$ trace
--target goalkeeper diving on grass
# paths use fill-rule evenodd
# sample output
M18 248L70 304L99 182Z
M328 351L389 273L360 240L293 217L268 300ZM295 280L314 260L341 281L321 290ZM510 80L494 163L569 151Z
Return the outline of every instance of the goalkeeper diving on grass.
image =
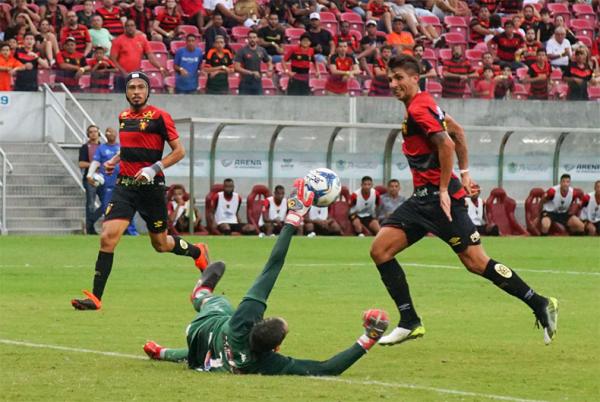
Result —
M267 300L281 270L292 238L303 217L311 206L314 194L305 189L303 178L294 182L295 192L288 200L288 211L284 226L264 268L235 311L225 297L212 294L214 289L225 272L224 262L214 262L207 267L192 292L191 299L194 308L198 313L186 330L188 348L182 349L163 348L154 342L144 344L144 350L152 359L176 362L187 360L188 367L201 371L219 371L237 374L288 375L339 375L364 355L379 339L388 327L389 321L387 312L374 308L363 313L363 324L365 331L352 346L325 361L303 360L288 357L277 353L288 331L288 323L282 318L262 318L267 306Z

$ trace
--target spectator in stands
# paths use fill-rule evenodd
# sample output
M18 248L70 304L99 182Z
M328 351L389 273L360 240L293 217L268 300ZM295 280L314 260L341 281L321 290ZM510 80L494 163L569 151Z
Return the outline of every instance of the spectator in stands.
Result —
M517 14L517 15L512 16L512 20L514 27L514 33L523 38L525 38L525 32L523 28L521 28L522 20L521 15Z
M377 21L378 30L383 31L387 33L392 33L393 29L391 20L392 14L388 5L382 0L369 0L367 8L366 20L373 20Z
M413 49L415 58L420 62L421 69L419 83L420 90L423 91L426 89L426 85L427 79L432 79L437 77L437 73L429 61L423 58L424 49L424 45L418 42Z
M178 35L178 28L182 21L181 15L177 9L177 4L176 0L167 0L165 4L165 9L158 14L152 25L152 41L163 41L168 46L172 40L177 39Z
M56 78L56 82L62 82L71 91L80 91L79 80L84 73L90 69L86 64L86 57L81 53L76 51L76 40L72 37L68 37L65 41L62 51L58 53L56 61L58 68Z
M197 92L198 82L198 72L202 65L203 56L203 52L197 45L196 40L197 42L196 36L192 34L188 34L186 37L186 46L179 49L176 53L174 59L174 69L176 73L176 81L175 90L177 94L192 94Z
M567 100L588 100L588 83L593 79L593 73L587 49L583 48L577 48L574 53L575 53L574 61L571 62L565 72L563 79L568 84L569 88L567 96Z
M146 37L137 31L135 21L131 20L127 20L125 24L125 33L116 38L113 42L110 54L111 59L122 75L116 74L114 81L115 91L124 92L125 88L125 78L130 72L139 70L141 66L142 56L145 54L149 61L154 66L164 75L168 72L158 61L150 49Z
M100 144L99 137L99 128L94 125L89 125L86 130L88 141L79 148L79 168L82 169L82 180L86 195L86 234L94 235L98 234L94 228L94 216L96 209L95 203L96 201L96 188L87 179L88 169L93 159L95 153Z
M258 30L258 45L263 47L267 52L271 58L273 63L279 63L283 58L284 51L283 46L285 39L285 35L284 30L280 24L277 14L270 14L268 18L268 25Z
M66 15L65 10L58 6L58 0L47 0L47 3L39 8L39 15L42 20L44 19L48 20L54 31L58 36L61 31L63 24L66 19Z
M229 92L228 75L232 72L232 68L234 56L229 50L225 48L225 38L222 36L217 36L214 41L214 47L207 52L206 59L206 65L203 69L208 75L206 90L206 94L214 94L218 95L223 94L228 94Z
M287 26L289 9L288 3L284 0L270 0L267 6L268 15L275 14L278 16L278 20L283 24Z
M465 1L455 0L434 0L432 10L433 14L437 16L441 20L439 21L444 21L445 17L450 15L461 16L466 16L470 17L470 11L468 6Z
M394 18L392 26L392 32L387 35L387 44L393 46L396 54L404 54L413 55L413 49L415 45L415 40L410 32L405 31L405 27L404 18L400 16Z
M326 83L325 89L329 95L344 95L348 94L348 82L360 73L360 71L357 60L354 56L348 54L348 44L345 42L339 42L334 55L330 57L329 66L330 74Z
M377 34L377 21L371 20L366 23L366 35L360 40L361 52L356 57L360 62L362 70L368 71L367 65L372 63L379 53L379 48L386 42L386 37L382 35L381 36Z
M539 17L536 10L532 4L526 4L523 8L523 19L520 26L526 33L530 29L534 29L534 32L536 26L539 21Z
M186 193L185 189L182 185L176 184L171 187L172 198L169 201L168 209L169 213L168 217L169 227L174 229L179 233L188 232L190 227L190 199L186 200ZM193 232L199 232L204 229L201 224L201 216L200 211L194 204L192 207Z
M370 88L369 96L391 96L391 92L387 74L387 65L392 55L392 47L389 45L384 45L381 50L381 56L375 58L375 62L373 64L373 77Z
M39 53L35 51L34 47L35 43L35 37L31 32L24 35L23 43L23 47L16 50L14 56L16 59L24 65L24 69L17 71L15 79L14 88L15 91L29 91L38 92L38 68L49 68L47 61L40 57Z
M373 182L372 178L368 176L364 176L361 180L361 187L352 193L351 198L351 207L349 213L349 217L356 235L363 237L365 230L375 236L381 228L377 219L376 210L380 203L380 198L379 194L373 187Z
M524 0L500 0L500 7L499 11L503 13L504 14L516 14L520 13L523 7Z
M93 0L85 0L83 3L83 9L76 12L76 14L79 22L87 27L88 29L92 27L91 22L93 15L95 15L94 4Z
M542 48L537 50L536 58L536 62L529 66L528 76L523 81L526 83L530 83L530 90L529 99L547 100L549 95L549 90L551 71L551 67L547 59L546 51Z
M53 66L56 55L59 51L58 41L56 35L52 32L52 28L47 20L42 20L40 23L37 38L36 36L37 49L43 57L47 60L49 65Z
M435 27L429 24L426 24L419 20L415 7L411 4L406 4L406 0L393 0L393 2L387 4L391 7L392 19L399 16L403 17L408 28L415 38L425 35L426 39L432 42L434 47L436 45L439 35Z
M523 37L515 33L514 28L514 23L510 20L504 24L504 32L495 36L491 39L491 43L497 44L497 53L501 66L510 66L513 71L523 66L524 65L514 59L516 51L524 46L525 41Z
M128 19L134 20L137 28L140 32L144 33L147 37L147 38L151 38L152 32L152 27L154 16L151 9L145 5L145 0L134 0L133 4L128 8L123 11L124 16Z
M107 56L105 48L101 46L99 46L94 49L94 57L88 61L88 66L90 70L90 91L98 93L107 93L111 92L110 87L110 80L111 74L115 73L118 71L111 59Z
M578 40L572 30L570 30L565 21L564 17L561 15L557 15L554 19L555 33L558 28L560 28L564 29L565 33L565 37L567 40L571 45L575 45L578 41Z
M296 27L307 27L311 25L310 21L312 17L315 12L318 16L316 2L311 0L288 0L288 5L290 12L291 16L290 20L290 24Z
M300 44L294 48L290 48L285 55L283 63L284 73L289 76L289 80L287 90L287 94L300 96L305 95L310 95L311 91L309 86L310 70L311 63L313 63L317 78L320 78L320 73L314 55L314 50L311 46L311 40L308 33L303 33L300 38Z
M247 27L257 29L261 19L264 17L262 5L261 7L258 0L236 0L233 10L236 16L243 18L243 25Z
M229 37L227 31L223 26L223 18L220 14L216 13L212 15L211 25L204 31L204 36L206 49L212 49L214 46L215 38L218 36L222 36L225 42L225 46L228 47L229 43Z
M321 26L319 13L313 12L315 13L310 14L310 26L307 32L310 36L311 40L311 47L314 49L317 62L326 62L328 57L332 55L335 49L335 45L331 33L327 30L322 28Z
M89 30L90 35L92 42L92 47L102 47L106 49L107 53L111 53L112 43L113 37L107 29L102 26L103 22L102 17L98 15L94 15L91 20L92 26Z
M181 9L182 13L183 23L195 26L201 31L204 26L204 18L205 12L202 0L179 0L179 5Z
M494 73L492 67L483 67L483 76L478 79L474 87L474 93L475 97L485 99L494 99L495 95L495 86Z
M228 28L244 24L248 16L241 16L237 15L234 11L234 7L233 0L206 0L203 2L203 6L207 13L210 15L220 14L223 19L223 25Z
M214 219L217 226L217 230L222 234L229 235L233 232L245 234L251 234L256 233L256 228L251 224L242 224L239 216L239 212L242 202L241 196L234 191L234 183L232 179L228 178L223 181L223 190L213 195L211 201L214 213Z
M307 237L315 237L316 235L335 236L341 235L342 230L339 224L334 219L329 217L327 207L320 207L312 206L308 212L304 217L304 230L307 234Z
M516 60L521 62L528 66L536 62L537 50L541 48L545 48L541 42L537 41L535 32L534 28L528 28L526 33L524 46L516 52Z
M600 180L597 180L594 184L594 191L584 196L582 204L582 209L580 215L580 219L585 223L585 233L591 236L600 235Z
M511 69L508 65L502 69L502 73L495 77L495 84L494 95L495 99L510 99L511 95L515 89L515 79Z
M358 41L356 37L350 32L350 23L347 21L342 21L340 24L340 32L334 36L334 45L336 46L340 41L344 41L348 43L349 47L349 52L353 54L357 54L360 50L360 46Z
M478 12L477 17L473 17L470 22L470 42L474 43L478 43L483 42L488 35L494 35L494 31L490 30L490 12L488 7L481 7Z
M550 38L546 44L546 52L551 65L560 68L564 73L567 69L572 54L571 45L566 38L566 32L564 28L560 27L555 30L554 35Z
M401 188L400 182L396 179L390 179L387 184L387 192L380 196L380 204L377 210L377 217L380 223L381 223L393 213L402 203L406 201L406 198L400 194Z
M103 0L103 7L98 8L96 11L97 14L101 16L103 21L103 25L110 33L114 37L116 37L123 34L125 29L124 28L122 18L122 13L119 7L114 7L114 0Z
M26 16L30 20L36 25L40 22L41 19L39 15L35 13L32 9L28 7L28 4L26 0L16 0L15 4L11 12L13 20L16 16L21 15Z
M476 0L476 4L479 9L484 7L488 9L489 10L489 14L494 14L496 11L499 5L499 1L497 0Z
M4 32L4 37L1 39L5 40L8 39L5 34L6 30L10 27L12 17L11 19L10 9L8 8L0 8L0 34L1 36Z
M476 227L478 232L482 235L497 236L499 235L499 230L497 226L492 223L487 223L485 217L485 202L480 197L481 190L478 184L471 187L471 195L465 198L465 202L468 210L468 214L471 220Z
M62 45L64 46L67 38L75 38L76 51L87 56L92 51L92 43L88 28L84 25L78 23L78 18L76 13L72 11L67 11L67 24L62 29L60 35Z
M554 33L555 28L553 23L550 17L550 11L546 8L542 8L540 11L541 20L536 23L535 27L537 39L539 41L544 45L546 45L546 42L551 38Z
M258 36L256 32L252 31L248 35L248 44L237 52L234 59L234 69L241 75L241 79L239 87L239 91L240 95L262 95L263 92L260 67L262 62L268 64L268 77L272 76L273 67L271 59L264 48L258 46Z
M494 62L494 58L491 52L487 51L482 54L482 56L481 63L482 63L481 67L478 71L478 75L483 76L483 69L487 67L491 68L494 74L494 76L500 75L502 71L501 67L497 64Z
M452 45L452 58L443 62L442 81L442 96L449 98L462 98L469 83L469 79L477 77L477 73L468 61L463 57L463 49L461 45Z
M571 186L571 176L568 174L563 174L560 179L560 184L548 189L540 202L542 206L541 219L541 230L542 236L547 235L553 222L561 223L570 233L579 235L584 233L584 224L574 213L573 207L577 200L581 200L583 196Z
M11 38L15 37L20 45L22 45L23 39L25 34L29 32L33 33L34 35L37 34L36 26L27 13L19 13L14 16L13 21L5 33L5 38Z
M497 14L492 14L489 18L489 30L491 31L492 35L485 35L484 42L488 44L488 50L491 50L492 46L497 50L497 45L489 41L495 37L495 36L500 34L504 32L504 28L502 26L502 18ZM495 58L497 57L495 51L494 53Z
M287 213L287 200L285 196L285 190L283 186L277 184L272 195L263 200L263 206L259 222L259 228L264 235L269 236L273 236L279 233L283 227L285 218ZM299 226L299 234L301 234L302 226Z
M0 45L0 91L12 91L12 79L18 71L22 71L25 67L22 63L15 58L11 53L10 45L6 42L2 42Z

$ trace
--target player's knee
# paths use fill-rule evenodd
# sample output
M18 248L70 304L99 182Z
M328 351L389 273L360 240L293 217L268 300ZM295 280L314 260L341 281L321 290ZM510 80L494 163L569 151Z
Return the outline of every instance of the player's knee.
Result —
M374 241L371 246L370 253L371 258L376 264L380 264L384 262L388 261L394 257L387 249L384 245L381 244L376 241Z
M152 245L155 250L156 251L160 253L171 251L169 248L168 244L166 241L162 241L157 239L152 239Z
M114 235L105 230L103 230L100 237L100 245L102 250L104 251L111 252L115 250L117 240L117 236Z

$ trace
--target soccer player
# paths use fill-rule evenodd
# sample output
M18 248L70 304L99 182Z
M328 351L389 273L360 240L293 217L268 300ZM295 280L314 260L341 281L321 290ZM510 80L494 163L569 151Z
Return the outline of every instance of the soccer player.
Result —
M251 224L242 224L239 213L242 201L241 197L238 193L234 191L234 181L230 178L226 178L223 183L223 190L213 195L211 201L214 213L214 220L217 226L217 230L224 235L231 235L232 232L238 232L244 234L253 234L257 233L255 226Z
M584 224L576 215L571 208L575 201L583 198L583 194L571 187L571 176L568 174L563 174L560 179L560 184L548 189L544 196L540 202L542 206L541 231L542 235L547 235L553 222L557 222L563 225L572 234L580 235L584 233Z
M339 224L331 217L329 215L328 207L322 207L312 206L309 211L304 220L304 227L307 237L314 237L317 235L327 235L336 236L341 235L342 230Z
M285 197L285 188L281 185L277 185L274 189L273 196L267 197L263 202L263 206L259 222L259 227L266 236L274 236L275 234L279 234L284 225L285 218L287 214L287 201Z
M486 235L499 236L499 230L498 226L491 223L487 223L485 219L485 201L480 197L481 191L479 185L473 184L471 187L471 192L468 197L465 197L465 200L469 217L480 234Z
M360 237L364 236L363 231L363 227L367 229L371 234L376 235L380 229L380 225L376 217L376 210L380 203L380 198L379 194L373 187L373 179L369 176L364 176L361 180L361 187L351 194L351 207L349 213L349 218L355 232Z
M594 183L594 191L584 196L580 216L581 220L585 222L585 230L588 235L592 236L600 234L600 179Z
M294 184L298 192L288 200L289 212L285 219L285 224L268 260L263 270L235 310L225 297L212 294L225 269L223 262L215 262L206 269L192 292L191 299L194 308L198 313L186 330L187 349L170 349L161 347L154 342L144 344L144 351L153 359L178 362L187 359L189 368L204 371L229 372L233 374L294 375L339 375L364 355L377 341L388 326L387 312L373 308L363 314L363 324L366 330L351 347L324 361L300 360L277 353L288 331L288 324L282 317L263 318L269 295L283 266L292 237L312 203L313 192L304 192L304 180L298 179Z
M402 125L403 149L413 176L414 192L384 223L371 248L371 256L391 297L394 301L400 313L400 323L390 334L381 338L380 345L392 345L423 336L425 331L410 295L409 287L404 272L394 256L418 241L430 232L449 244L467 269L489 280L506 292L527 304L543 327L545 344L550 343L557 331L558 301L554 298L546 298L537 293L528 285L509 267L487 256L480 242L480 235L468 216L464 198L472 185L468 168L468 153L463 129L456 121L442 111L429 93L420 91L418 86L420 67L418 61L412 56L402 55L393 58L389 64L388 77L394 95L405 104L407 115ZM453 153L457 154L462 182L453 174Z
M101 300L113 263L114 251L121 237L135 213L139 212L147 225L152 245L157 252L169 252L194 258L197 269L204 270L208 264L208 251L206 245L199 243L193 246L180 237L167 235L167 215L164 170L181 160L185 154L185 149L181 143L174 123L169 113L147 103L150 92L150 80L143 72L132 72L126 78L126 98L131 106L119 115L120 138L121 144L120 153L103 165L108 173L112 172L116 164L120 162L120 170L117 180L117 186L105 211L105 216L93 283L93 292L85 291L86 299L74 299L70 302L74 308L81 310L99 310L102 305ZM165 141L170 145L171 152L162 158Z

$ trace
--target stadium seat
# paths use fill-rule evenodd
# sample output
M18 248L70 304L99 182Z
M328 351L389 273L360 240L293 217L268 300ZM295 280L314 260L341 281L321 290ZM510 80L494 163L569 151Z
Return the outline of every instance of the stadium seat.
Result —
M516 75L519 81L523 81L526 77L528 77L529 68L527 67L516 68Z
M578 41L583 43L587 48L591 48L593 46L593 42L592 41L588 36L582 35L576 35L576 37Z
M175 184L168 187L166 194L167 204L167 212L169 216L173 211L173 207L170 201L172 200L175 187ZM209 234L205 227L200 223L193 234L196 235L207 235ZM178 235L180 234L169 221L168 230L168 234L173 235ZM185 202L189 201L190 197L189 192L184 192L183 198ZM189 233L187 230L185 233Z
M91 77L90 75L82 75L79 80L79 85L82 91L83 90L89 89L90 85Z
M325 95L325 87L326 81L325 79L321 79L311 78L309 82L309 85L314 96L321 96Z
M141 61L141 67L140 67L142 71L148 73L148 72L159 71L159 69L152 64L149 60L148 60L145 59Z
M158 72L151 72L148 74L150 81L150 88L152 93L160 93L164 92L164 80L162 75Z
M239 86L240 80L239 76L234 75L230 75L228 78L230 93L236 95L239 93Z
M246 43L231 43L230 42L229 47L234 54L236 53L245 46L246 46Z
M352 29L349 32L356 40L359 44L363 36L363 35L360 31Z
M170 75L164 79L164 84L167 89L170 89L175 90L176 78L174 75Z
M556 99L559 100L563 100L566 98L568 91L568 84L564 83L561 82L554 86L550 92L550 98Z
M529 95L529 91L525 85L519 83L515 83L513 94L514 99L521 100L527 100Z
M380 196L386 194L387 192L387 187L383 185L377 185L375 188L375 189L379 194Z
M540 215L541 207L540 202L545 193L545 191L541 188L533 188L530 192L525 202L525 213L526 225L528 232L532 235L537 236L541 235L540 228ZM559 223L553 222L550 228L549 234L556 235L566 235L567 233L563 225Z
M263 77L262 80L263 94L267 96L272 96L277 94L277 89L274 84L272 79L271 78Z
M247 222L253 225L257 228L259 227L259 220L263 205L261 201L272 195L269 188L263 185L254 185L250 193L247 197Z
M84 5L82 4L77 4L72 6L71 11L72 11L76 13L84 10Z
M588 95L590 100L600 100L600 87L596 86L594 87L588 86Z
M197 90L200 91L204 92L206 88L207 82L207 76L205 75L199 75L198 80L198 85Z
M165 12L166 11L166 7L164 6L158 5L156 6L155 6L153 10L154 14L154 15L158 16L160 14Z
M352 79L348 81L348 87L349 95L354 97L363 95L362 94L362 88L360 83L356 79Z
M237 42L241 42L245 41L250 31L250 28L243 26L234 26L231 31L232 36L235 40Z
M481 52L482 54L488 51L489 50L487 44L483 42L478 42L473 48L473 50L477 50Z
M560 84L562 81L562 70L559 68L554 68L551 73L550 80L556 85Z
M43 84L47 84L51 85L55 83L55 75L52 70L48 69L39 69L38 72L38 84L39 86L43 86Z
M289 77L286 75L282 76L281 76L279 80L279 85L282 92L287 92L287 88L289 84Z
M443 33L443 27L438 17L436 16L423 16L419 18L422 24L432 25L437 31L439 36Z
M169 59L168 52L154 52L154 55L160 66L164 68L168 68L168 61Z
M363 84L364 89L368 94L370 91L371 86L372 84L372 80L370 79L366 79Z
M339 200L331 204L329 208L329 216L337 222L340 226L342 230L342 235L349 236L353 235L354 233L351 223L349 219L350 199L350 192L346 186L342 186Z
M188 34L192 34L198 37L200 37L200 35L199 31L197 27L193 25L180 25L178 28L181 35L183 36L187 36Z
M186 46L186 42L182 40L175 40L170 43L170 51L174 56L177 51L178 50Z
M466 35L456 32L447 32L444 36L447 44L450 49L453 45L461 45L463 46L463 50L465 50L466 46L467 46Z
M567 4L563 3L549 3L545 6L550 10L552 18L555 18L561 14L564 18L565 22L568 26L571 15Z
M482 54L484 53L477 49L468 49L465 54L466 58L471 64L474 67L481 67L482 65Z
M450 60L452 57L452 53L451 49L440 49L439 53L439 57L440 61Z
M212 202L212 196L217 193L223 190L223 184L220 183L212 185L209 193L205 196L205 215L207 223L207 227L209 234L214 235L218 235L222 234L217 230L217 227L214 216L214 206Z
M590 4L582 3L576 3L572 5L573 13L578 19L584 19L592 21L594 26L596 24L597 18L596 14L593 9L593 8Z
M444 22L448 29L448 32L461 34L464 39L467 39L468 35L468 27L463 18L458 16L449 16L444 17Z
M304 29L300 28L286 28L285 31L285 35L288 39L290 43L294 44L298 44L301 35L306 32Z
M486 219L487 223L496 225L498 227L500 235L527 235L527 231L518 223L514 215L516 204L515 200L507 196L506 192L501 188L494 188L485 202L486 214Z
M345 21L349 23L352 30L356 30L360 32L364 32L364 23L361 17L357 14L353 12L345 12L341 14L341 21Z
M167 49L164 43L160 41L149 41L148 43L149 47L152 52L156 52L167 53Z
M334 14L330 12L320 12L321 24L321 26L325 29L329 30L334 36L338 33L339 29L338 22L336 18L335 14Z

